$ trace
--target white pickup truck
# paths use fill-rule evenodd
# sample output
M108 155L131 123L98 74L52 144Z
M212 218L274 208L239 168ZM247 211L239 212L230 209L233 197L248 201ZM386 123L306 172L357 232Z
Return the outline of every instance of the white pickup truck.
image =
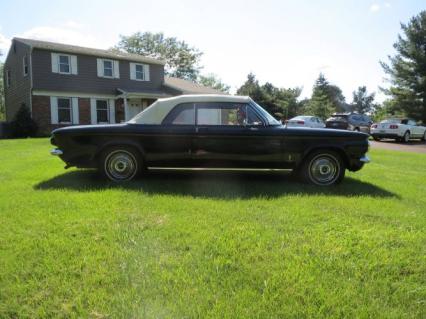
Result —
M374 140L378 141L383 138L394 139L398 141L408 142L411 139L420 139L424 141L426 140L426 127L422 126L418 126L415 121L410 119L404 118L393 118L384 120L379 123L374 123L370 129L370 133L374 139Z

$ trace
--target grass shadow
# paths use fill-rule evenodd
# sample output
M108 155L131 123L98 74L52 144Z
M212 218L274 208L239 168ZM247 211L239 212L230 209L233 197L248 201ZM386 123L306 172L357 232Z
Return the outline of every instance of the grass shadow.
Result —
M182 195L198 197L225 199L265 197L278 197L291 194L310 195L355 196L386 197L399 197L397 195L370 183L363 182L346 176L342 184L331 187L321 187L299 183L289 173L265 172L224 172L162 171L148 172L142 177L134 181L125 183L116 183L103 180L99 177L96 171L90 170L79 170L65 173L39 183L33 187L38 190L66 189L83 192L107 189L122 189L141 192L149 194Z

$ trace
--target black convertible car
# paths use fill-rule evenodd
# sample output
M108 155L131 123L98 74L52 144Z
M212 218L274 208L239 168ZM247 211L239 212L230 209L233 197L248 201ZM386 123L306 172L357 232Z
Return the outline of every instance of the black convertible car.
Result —
M50 152L60 157L66 164L66 168L73 166L81 168L98 168L103 175L114 181L126 181L132 179L145 169L156 168L215 168L290 169L299 174L304 181L318 185L332 185L342 181L346 170L357 171L370 161L366 155L369 147L368 136L362 133L339 130L294 128L287 128L275 119L261 107L248 97L221 95L185 95L159 100L126 123L113 125L74 126L57 129L52 132L51 143L58 147Z

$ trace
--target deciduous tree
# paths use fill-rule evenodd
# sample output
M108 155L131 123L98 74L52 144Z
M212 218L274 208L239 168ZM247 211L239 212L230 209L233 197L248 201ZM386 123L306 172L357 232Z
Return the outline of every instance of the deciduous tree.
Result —
M229 93L230 86L222 82L220 78L218 78L215 74L209 73L211 74L204 75L200 75L197 81L200 84L204 86L208 87L221 91L225 93Z
M167 75L193 81L196 81L200 71L201 67L199 64L202 53L197 49L191 46L184 41L179 40L175 37L165 37L163 33L139 32L129 36L120 36L121 40L119 42L113 49L146 56L165 61L165 73Z

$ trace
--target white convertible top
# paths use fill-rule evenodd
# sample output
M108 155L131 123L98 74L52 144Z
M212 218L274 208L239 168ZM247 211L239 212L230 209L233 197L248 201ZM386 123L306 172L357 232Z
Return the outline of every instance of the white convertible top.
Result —
M129 121L129 123L140 124L161 124L166 115L178 104L186 103L209 102L220 102L243 103L247 103L251 101L250 97L246 96L217 95L213 94L205 94L203 95L182 95L174 97L168 98L159 99L146 109L137 115Z

